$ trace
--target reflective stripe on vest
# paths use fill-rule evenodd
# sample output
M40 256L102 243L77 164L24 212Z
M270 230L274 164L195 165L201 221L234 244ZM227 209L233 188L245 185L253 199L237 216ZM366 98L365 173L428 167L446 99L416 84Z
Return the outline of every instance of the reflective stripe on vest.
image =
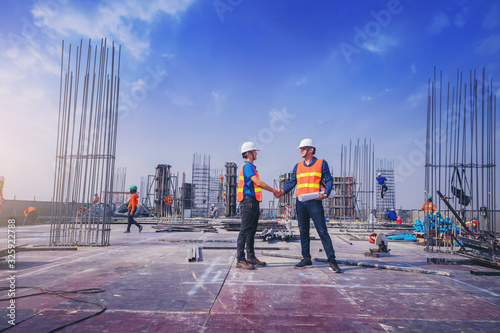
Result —
M304 165L304 162L302 161L298 163L296 172L297 184L297 188L296 195L297 197L303 194L320 192L320 184L322 175L322 171L323 159L318 159L313 165L308 167Z
M244 174L243 170L246 163L250 163L249 162L245 162L242 167L240 171L239 181L238 184L237 201L240 202L242 201L244 196L243 193L243 189L245 185L244 180ZM254 190L257 201L261 202L262 200L262 189L259 187L254 183ZM251 166L259 179L260 179L258 172L252 165Z
M423 211L427 213L431 213L435 211L435 208L434 203L424 203L424 207Z

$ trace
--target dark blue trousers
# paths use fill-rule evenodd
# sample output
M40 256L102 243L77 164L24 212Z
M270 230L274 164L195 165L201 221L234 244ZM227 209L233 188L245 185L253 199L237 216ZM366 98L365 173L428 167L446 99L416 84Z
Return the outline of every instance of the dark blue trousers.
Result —
M321 241L329 262L335 261L335 253L331 239L326 226L323 206L321 201L317 200L313 200L302 202L297 199L296 204L297 216L301 242L302 254L303 259L311 259L310 248L310 219L312 219Z
M127 231L130 231L131 225L134 224L139 228L140 228L140 224L137 223L133 218L133 213L132 215L130 210L129 209L128 216L128 220Z
M248 196L244 196L243 200L240 203L240 211L242 220L240 230L237 241L237 257L238 261L245 260L245 247L246 245L247 258L251 259L255 258L254 243L255 234L257 229L258 221L260 212L259 207L259 202L253 197Z

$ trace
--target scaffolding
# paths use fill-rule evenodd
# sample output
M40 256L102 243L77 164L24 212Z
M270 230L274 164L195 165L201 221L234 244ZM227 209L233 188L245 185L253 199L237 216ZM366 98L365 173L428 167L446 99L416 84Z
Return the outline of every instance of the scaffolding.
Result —
M236 163L232 162L226 162L225 167L226 167L225 182L225 217L231 217L236 215L236 208L237 190L238 182L237 167Z
M487 82L485 68L482 71L482 80L477 78L476 70L469 72L469 82L457 68L456 87L451 87L449 82L443 89L442 70L437 81L436 67L434 69L434 79L428 81L428 93L425 170L424 202L429 195L442 200L434 200L437 211L424 217L424 221L416 221L422 224L426 237L426 249L430 251L447 252L457 250L462 253L479 255L495 261L499 248L496 232L496 219L495 215L496 199L496 97L493 93L493 81Z
M77 48L73 60L71 46L69 45L66 63L64 40L62 44L60 90L58 123L50 237L50 246L107 246L110 241L110 223L114 208L112 201L117 131L120 58L120 46L116 59L114 42L110 50L107 45L107 41L102 39L99 47L95 46L94 53L90 39L86 51L82 48L83 40ZM101 194L99 202L94 201L94 193Z
M209 208L210 175L210 155L200 154L195 153L193 156L192 173L192 183L194 187L194 199L192 211L192 217L204 217L208 216Z
M392 209L396 209L396 192L395 188L394 165L394 161L389 159L378 159L378 157L375 161L376 169L375 174L380 173L382 177L385 177L386 179L385 183L388 189L385 193L383 199L380 194L381 192L381 187L376 180L374 175L374 180L376 187L376 191L375 195L376 199L376 215L379 220L383 220L388 212Z
M325 216L332 219L342 219L348 221L353 221L355 216L354 193L353 189L354 183L354 179L351 177L333 177L333 189L336 193L334 197L323 200L323 203L325 212ZM331 172L333 173L333 169Z
M224 210L224 198L223 200L224 192L224 178L222 169L211 169L210 172L209 197L210 217L219 217Z
M167 164L161 164L156 167L155 171L154 184L154 213L157 219L164 218L168 216L172 216L173 200L175 194L172 188L172 183L171 166ZM171 199L170 205L166 203Z
M281 196L278 200L278 208L277 217L284 219L285 215L290 218L295 217L295 202L294 198L295 186L291 191ZM288 182L290 181L292 174L291 172L288 173L280 174L278 180L274 180L274 188L283 189ZM274 209L274 198L272 204Z

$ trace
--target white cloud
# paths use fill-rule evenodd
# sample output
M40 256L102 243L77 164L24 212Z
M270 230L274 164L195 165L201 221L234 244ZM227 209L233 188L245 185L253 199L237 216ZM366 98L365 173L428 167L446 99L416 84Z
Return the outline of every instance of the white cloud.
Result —
M32 12L35 21L35 25L63 37L67 36L73 33L82 37L97 40L104 38L114 39L116 43L122 44L134 58L140 59L151 51L148 36L150 26L160 14L166 14L177 18L179 14L187 9L194 0L161 0L140 2L132 0L121 1L113 0L104 4L100 4L94 10L85 12L75 4L70 3L66 5L48 9L42 1L34 5Z
M175 95L170 96L170 99L173 104L179 107L187 107L192 106L194 105L193 101L186 96L177 94Z
M306 83L307 79L306 81L306 78L302 78L302 79L295 81L295 85L300 86Z
M363 101L370 101L374 99L370 96L362 96L361 99Z
M212 91L211 93L213 100L213 105L215 112L216 115L218 115L222 113L223 107L224 102L225 104L226 99L226 95L221 93L217 91Z
M417 94L413 94L408 97L407 101L411 107L415 107L419 106L424 97L422 93L415 93Z
M434 14L432 23L431 24L429 28L429 32L433 34L437 34L441 33L443 29L449 26L450 26L450 21L448 17L445 13L441 12Z
M415 63L412 63L410 67L413 75L414 74L417 72Z
M385 35L381 35L369 43L364 43L363 45L364 49L365 49L373 53L376 53L381 54L387 51L389 48L394 47L398 45L398 41L392 38Z

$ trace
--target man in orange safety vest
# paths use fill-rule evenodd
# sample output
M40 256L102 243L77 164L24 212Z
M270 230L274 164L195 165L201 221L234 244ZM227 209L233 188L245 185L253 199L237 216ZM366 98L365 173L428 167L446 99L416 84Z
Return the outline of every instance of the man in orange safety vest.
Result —
M326 254L330 270L335 273L340 273L342 272L336 261L335 253L331 239L326 226L323 206L321 201L327 198L332 191L333 183L333 179L329 170L328 164L325 160L314 157L316 150L313 140L306 138L301 141L297 149L300 150L301 156L304 160L295 165L290 181L282 188L282 193L289 193L296 185L297 189L296 196L296 208L301 244L303 259L294 267L299 269L312 267L310 248L310 219L312 218ZM303 194L317 194L319 198L303 202L299 200L299 196ZM323 183L324 185L324 193L320 192Z

